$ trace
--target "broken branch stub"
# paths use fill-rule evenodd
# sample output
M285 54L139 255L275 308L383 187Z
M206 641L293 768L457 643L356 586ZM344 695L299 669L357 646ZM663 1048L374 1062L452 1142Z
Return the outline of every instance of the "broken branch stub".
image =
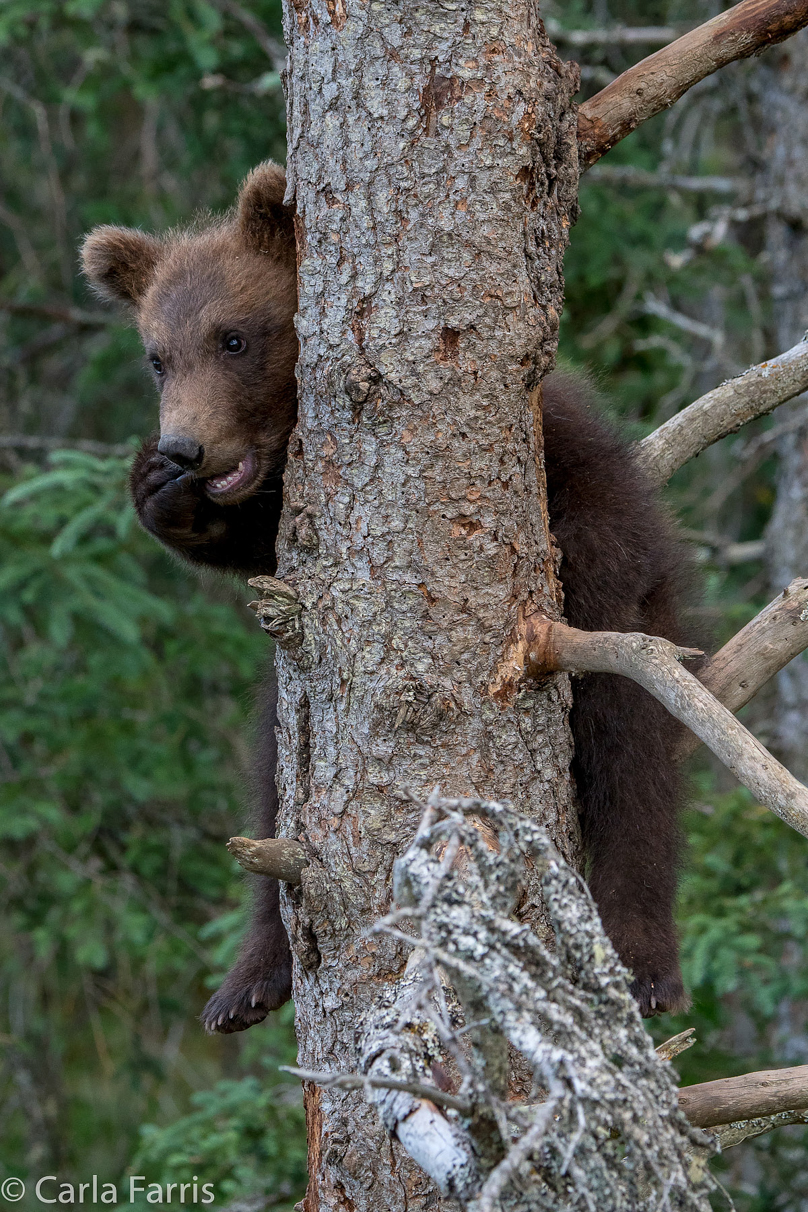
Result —
M227 848L244 870L281 880L293 886L301 885L302 879L302 870L309 862L302 844L287 838L255 840L243 837L232 837L227 844Z
M579 108L578 125L579 159L582 170L586 169L642 123L673 104L696 83L733 61L747 57L786 38L808 24L808 0L744 0L646 58L622 74Z
M751 420L766 415L782 404L808 390L808 341L804 339L789 350L768 361L751 367L741 375L720 385L675 415L635 446L636 461L654 485L661 486L682 466L715 442L735 432Z
M525 635L512 647L524 653L524 670L530 677L552 672L620 674L633 680L660 701L674 717L687 726L738 778L759 801L808 838L808 789L789 773L705 686L679 663L685 658L702 655L696 650L680 648L665 639L635 633L585 632L534 614L524 621Z
M274 577L263 575L248 580L248 585L260 591L263 595L259 600L248 603L248 607L255 611L260 626L282 647L292 650L299 647L302 642L302 629L301 624L302 606L295 591L288 585Z

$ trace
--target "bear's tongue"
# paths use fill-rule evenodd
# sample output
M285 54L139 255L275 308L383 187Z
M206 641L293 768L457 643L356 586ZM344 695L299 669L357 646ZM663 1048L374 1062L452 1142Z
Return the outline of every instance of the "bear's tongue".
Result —
M240 462L236 468L222 475L208 478L205 485L207 492L213 495L233 491L251 480L255 473L255 460L252 455L248 455Z

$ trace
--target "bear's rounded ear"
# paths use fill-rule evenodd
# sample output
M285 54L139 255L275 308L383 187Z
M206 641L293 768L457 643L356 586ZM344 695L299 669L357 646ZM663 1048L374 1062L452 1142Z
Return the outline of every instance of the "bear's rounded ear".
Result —
M136 304L150 285L164 248L160 240L138 230L106 225L95 228L86 238L80 250L83 271L97 292L105 299Z
M243 241L255 251L271 255L281 260L295 259L294 209L283 204L286 187L286 175L282 168L271 161L266 161L253 169L242 185L239 194L237 216L238 228Z

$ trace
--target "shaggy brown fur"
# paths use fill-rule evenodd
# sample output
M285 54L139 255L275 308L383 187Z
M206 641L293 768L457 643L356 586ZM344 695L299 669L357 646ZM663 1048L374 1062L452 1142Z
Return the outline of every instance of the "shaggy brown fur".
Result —
M246 574L273 573L287 442L295 420L295 252L291 216L283 204L284 172L269 163L253 171L242 189L236 214L160 240L142 233L107 226L91 233L83 249L85 273L103 295L131 303L161 392L161 436L145 443L134 463L130 485L141 523L164 544L193 562ZM678 781L668 739L671 729L665 712L640 688L619 677L592 676L575 680L571 722L575 743L574 767L592 890L611 938L634 975L633 991L644 1015L685 1006L671 909L676 886ZM563 557L561 570L568 621L584 629L638 630L679 639L676 611L680 555L667 523L628 449L592 412L582 384L554 376L545 385L545 438L550 517ZM277 882L260 879L252 928L236 965L202 1014L208 1031L244 1030L290 997L290 953L279 914ZM259 754L260 836L273 836L277 808L274 685L264 686L263 752Z

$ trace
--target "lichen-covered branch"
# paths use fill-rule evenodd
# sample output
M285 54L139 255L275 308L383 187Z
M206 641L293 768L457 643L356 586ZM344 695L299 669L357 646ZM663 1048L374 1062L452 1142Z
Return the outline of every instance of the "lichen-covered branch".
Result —
M775 1114L727 1123L708 1129L709 1135L721 1146L722 1152L749 1139L765 1134L779 1127L808 1124L808 1110L787 1110Z
M750 701L768 680L808 647L808 579L796 579L725 645L720 651L699 667L698 679L724 706L734 713ZM699 740L692 732L683 735L678 751L679 759L684 759L698 748Z
M396 865L394 892L399 905L376 929L408 943L414 955L395 994L383 994L363 1022L357 1067L378 1081L365 1095L378 1104L386 1125L444 1192L451 1192L468 1212L550 1212L596 1209L600 1212L634 1212L661 1207L706 1212L711 1181L704 1165L712 1146L679 1112L672 1069L657 1057L629 991L629 979L604 931L583 880L561 859L544 830L506 805L470 800L444 800L432 795L413 843ZM486 1024L501 1034L526 1065L527 1078L507 1096L493 1091L479 1050L465 1045L469 1028ZM538 871L555 942L548 946L511 912L523 886L526 863ZM454 1074L455 1095L469 1104L469 1111L439 1107L422 1092L437 1061ZM459 980L485 1010L485 1021L463 1024L460 1004L449 987ZM413 1093L390 1089L393 1079L417 1084ZM492 1122L498 1135L498 1150L490 1139Z
M768 361L752 367L741 375L720 385L671 418L636 446L637 459L648 477L658 486L665 484L677 469L715 442L735 432L751 420L768 414L781 404L808 390L808 341L803 340L789 350Z
M744 58L785 39L808 23L808 0L744 0L634 65L579 108L578 131L581 169L588 168L617 143L642 123L673 104L700 80L735 60Z

